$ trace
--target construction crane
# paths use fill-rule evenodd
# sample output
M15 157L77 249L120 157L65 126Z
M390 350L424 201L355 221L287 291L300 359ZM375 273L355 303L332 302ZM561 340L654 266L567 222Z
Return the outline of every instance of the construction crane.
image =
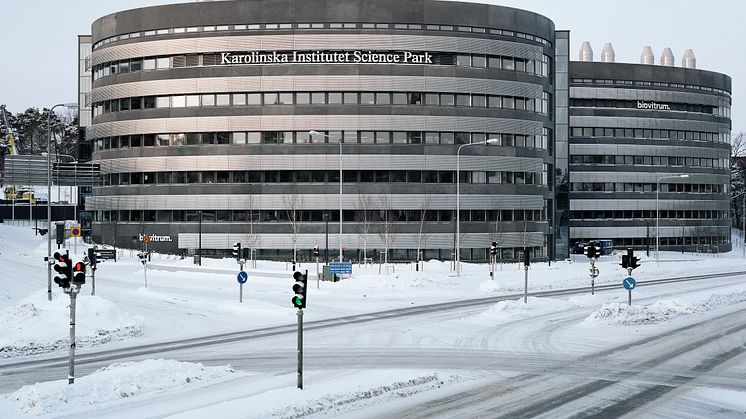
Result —
M2 115L5 128L5 134L4 138L0 142L0 155L8 154L11 155L16 155L17 151L15 145L15 139L8 121L5 108L5 105L0 105L0 110L2 111Z

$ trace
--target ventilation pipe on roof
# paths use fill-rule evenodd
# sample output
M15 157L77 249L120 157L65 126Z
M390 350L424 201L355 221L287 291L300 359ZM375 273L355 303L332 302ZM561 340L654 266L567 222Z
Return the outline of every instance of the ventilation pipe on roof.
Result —
M594 61L593 60L593 51L589 42L587 41L583 41L583 42L580 49L579 56L579 61L590 62Z
M654 65L655 58L651 47L649 46L645 46L642 51L640 62L642 64Z
M601 54L601 61L603 62L610 63L614 63L615 61L615 53L613 47L611 43L608 42L604 44Z
M663 50L660 61L660 65L663 66L673 67L674 65L674 57L671 48L668 48L668 47Z
M682 61L682 67L692 69L696 69L696 59L692 50L693 49L686 49L683 56Z

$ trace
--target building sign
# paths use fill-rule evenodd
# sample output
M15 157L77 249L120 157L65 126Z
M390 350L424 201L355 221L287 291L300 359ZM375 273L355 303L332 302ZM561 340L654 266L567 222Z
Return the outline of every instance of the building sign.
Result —
M172 242L172 238L169 236L163 236L152 234L147 235L143 234L139 234L139 241L142 242Z
M221 53L219 63L223 65L244 64L303 64L307 63L316 64L320 63L341 64L347 63L354 64L379 63L386 64L432 64L433 55L428 52L413 52L409 51L381 52L355 50L351 51L297 51L272 51L260 52L254 51L242 53L225 52Z
M669 105L667 104L661 104L654 102L637 101L637 109L663 110L671 110Z

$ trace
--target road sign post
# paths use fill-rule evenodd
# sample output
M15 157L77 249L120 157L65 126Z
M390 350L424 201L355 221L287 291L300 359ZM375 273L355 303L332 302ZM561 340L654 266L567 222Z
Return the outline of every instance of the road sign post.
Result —
M636 286L636 281L633 277L629 276L623 280L623 287L628 290L628 303L631 307L632 297L632 291Z
M524 269L525 273L524 278L524 304L527 304L528 284L528 272L530 264L530 249L526 248L524 248Z
M243 289L243 284L247 282L248 276L248 274L243 270L238 273L237 277L237 281L239 284L239 303L242 303Z

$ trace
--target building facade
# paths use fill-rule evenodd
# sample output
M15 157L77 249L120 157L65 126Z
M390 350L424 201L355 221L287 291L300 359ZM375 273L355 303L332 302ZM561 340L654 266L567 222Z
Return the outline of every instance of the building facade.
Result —
M94 144L93 159L101 165L104 182L85 203L94 214L93 233L95 241L135 247L146 236L152 238L150 247L165 252L228 253L235 242L258 250L259 257L272 258L308 257L311 247L345 249L345 258L378 257L383 250L392 260L437 259L451 259L458 241L462 260L486 260L491 242L497 242L502 259L515 259L522 248L530 248L539 259L552 255L554 222L555 32L552 20L531 12L492 5L424 0L259 0L187 3L130 10L106 16L93 23L91 63L93 76L90 99L93 116L85 136Z
M570 234L572 243L596 239L613 239L615 246L645 247L658 245L663 250L714 251L730 251L730 133L731 79L727 75L692 68L672 67L672 53L667 48L662 59L663 65L653 65L650 51L647 64L625 64L610 62L570 62Z

